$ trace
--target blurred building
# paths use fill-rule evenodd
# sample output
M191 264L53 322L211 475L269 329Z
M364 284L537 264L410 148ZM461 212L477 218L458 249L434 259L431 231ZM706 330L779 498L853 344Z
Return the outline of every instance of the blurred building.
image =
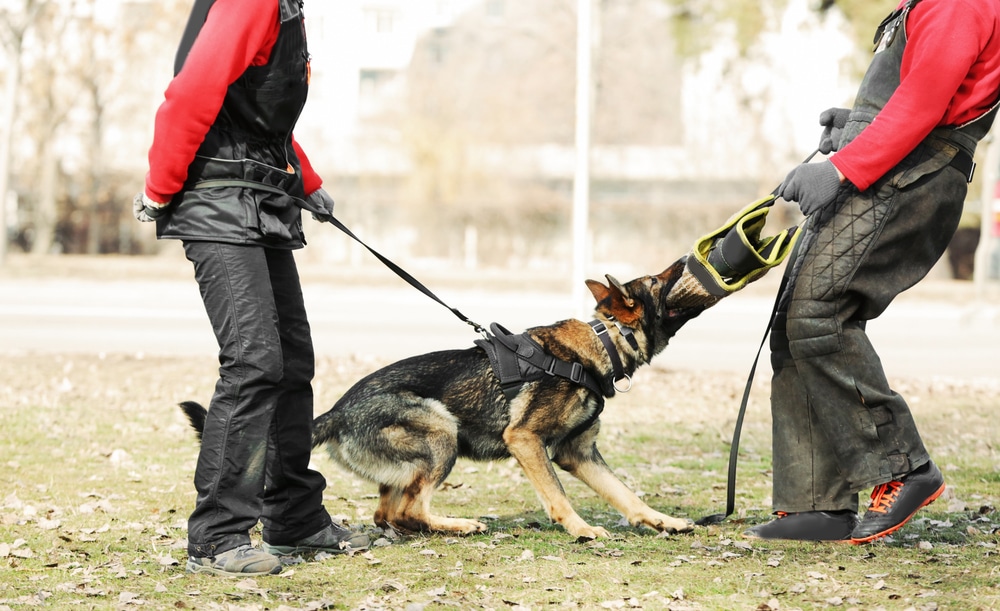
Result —
M426 95L451 93L445 104L460 99L465 106L431 109L462 111L454 120L523 124L523 141L480 128L470 154L485 170L568 179L572 174L572 98L576 0L349 0L307 3L307 24L314 61L311 98L300 123L300 139L317 153L316 162L337 173L386 175L413 171L412 158L402 141L405 115L423 111L419 104ZM617 181L668 181L765 184L782 177L787 168L810 152L818 135L817 114L826 107L849 103L855 76L844 69L852 46L835 17L820 21L806 0L792 0L753 56L740 59L732 43L720 36L703 56L680 59L674 52L668 4L658 0L631 0L600 3L596 64L594 177Z

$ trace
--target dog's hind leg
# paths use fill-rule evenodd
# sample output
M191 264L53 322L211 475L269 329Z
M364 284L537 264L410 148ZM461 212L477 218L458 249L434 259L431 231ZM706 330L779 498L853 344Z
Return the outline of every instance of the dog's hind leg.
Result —
M634 526L644 525L659 531L672 533L693 531L693 524L687 520L671 517L654 510L644 502L614 474L601 455L596 446L596 439L600 424L596 424L579 436L555 448L553 452L553 461L563 469L586 484L620 512Z
M373 520L376 525L383 528L390 527L395 527L397 513L402 501L402 490L398 488L385 484L379 485L380 500L379 505L374 514Z
M332 450L331 455L356 473L379 484L380 502L373 518L378 526L388 525L400 531L411 532L439 531L466 534L485 531L487 527L479 521L447 518L432 515L429 503L436 489L450 474L458 455L458 424L455 418L440 401L420 397L410 392L369 397L369 406L376 403L386 412L392 414L380 428L357 429L362 419L344 421L339 443L327 442Z
M431 512L430 503L432 497L438 484L425 480L416 480L402 492L402 501L399 512L395 518L394 524L405 530L418 531L446 532L466 535L480 532L484 532L488 529L485 524L476 520L463 518L453 518L436 515Z

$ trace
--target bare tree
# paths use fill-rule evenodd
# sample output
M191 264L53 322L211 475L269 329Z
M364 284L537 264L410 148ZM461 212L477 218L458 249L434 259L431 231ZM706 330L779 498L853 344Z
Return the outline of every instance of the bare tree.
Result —
M131 210L122 194L122 156L114 157L115 147L134 148L143 144L138 136L150 130L153 111L169 78L174 40L178 39L188 5L185 0L158 2L132 2L109 6L96 0L26 0L17 11L4 10L4 47L12 69L5 74L8 87L4 93L12 112L5 113L2 155L3 194L10 190L11 179L17 177L30 216L31 252L51 252L69 244L75 251L91 253L130 249L129 223ZM145 76L152 66L162 67L153 79ZM141 184L141 176L126 186L130 190ZM111 151L107 143L108 133L116 135ZM18 143L12 152L11 141Z
M18 111L18 93L22 78L22 58L25 35L32 26L43 3L38 0L24 0L12 8L6 7L0 9L0 36L6 61L5 81L3 99L4 117L0 130L0 265L5 264L8 247L8 215L7 200L9 189L11 151L15 121Z

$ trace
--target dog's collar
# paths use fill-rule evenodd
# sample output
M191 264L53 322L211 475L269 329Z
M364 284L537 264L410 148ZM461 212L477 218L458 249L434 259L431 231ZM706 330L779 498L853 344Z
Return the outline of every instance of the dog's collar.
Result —
M600 319L591 320L589 324L602 343L611 361L613 370L613 385L618 392L628 392L631 388L631 379L629 375L625 373L623 364L617 348L609 335L608 328ZM616 323L623 336L625 336L630 345L637 349L638 345L631 330ZM629 380L626 388L618 388L617 382L623 379Z

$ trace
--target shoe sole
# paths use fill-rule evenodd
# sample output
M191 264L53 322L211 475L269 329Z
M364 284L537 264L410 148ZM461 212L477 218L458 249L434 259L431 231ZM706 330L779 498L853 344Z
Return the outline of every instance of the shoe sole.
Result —
M938 490L931 495L908 516L897 524L890 528L875 534L862 538L851 538L850 543L857 545L864 544L889 535L897 531L909 521L919 510L933 502L942 494L946 487L946 483L942 483Z
M351 546L337 549L329 548L296 547L266 546L264 550L275 556L282 557L304 555L313 555L322 552L336 555L362 551L368 549L368 546L360 547L355 547Z
M276 575L281 572L282 567L278 566L270 571L250 572L230 572L225 570L203 565L191 563L186 564L186 572L190 574L199 574L204 573L229 577L242 577L253 576Z
M848 544L852 544L853 542L850 536L840 539L803 539L781 538L772 538L764 537L754 534L747 534L745 531L741 536L745 539L759 541L789 541L804 542L819 543Z

